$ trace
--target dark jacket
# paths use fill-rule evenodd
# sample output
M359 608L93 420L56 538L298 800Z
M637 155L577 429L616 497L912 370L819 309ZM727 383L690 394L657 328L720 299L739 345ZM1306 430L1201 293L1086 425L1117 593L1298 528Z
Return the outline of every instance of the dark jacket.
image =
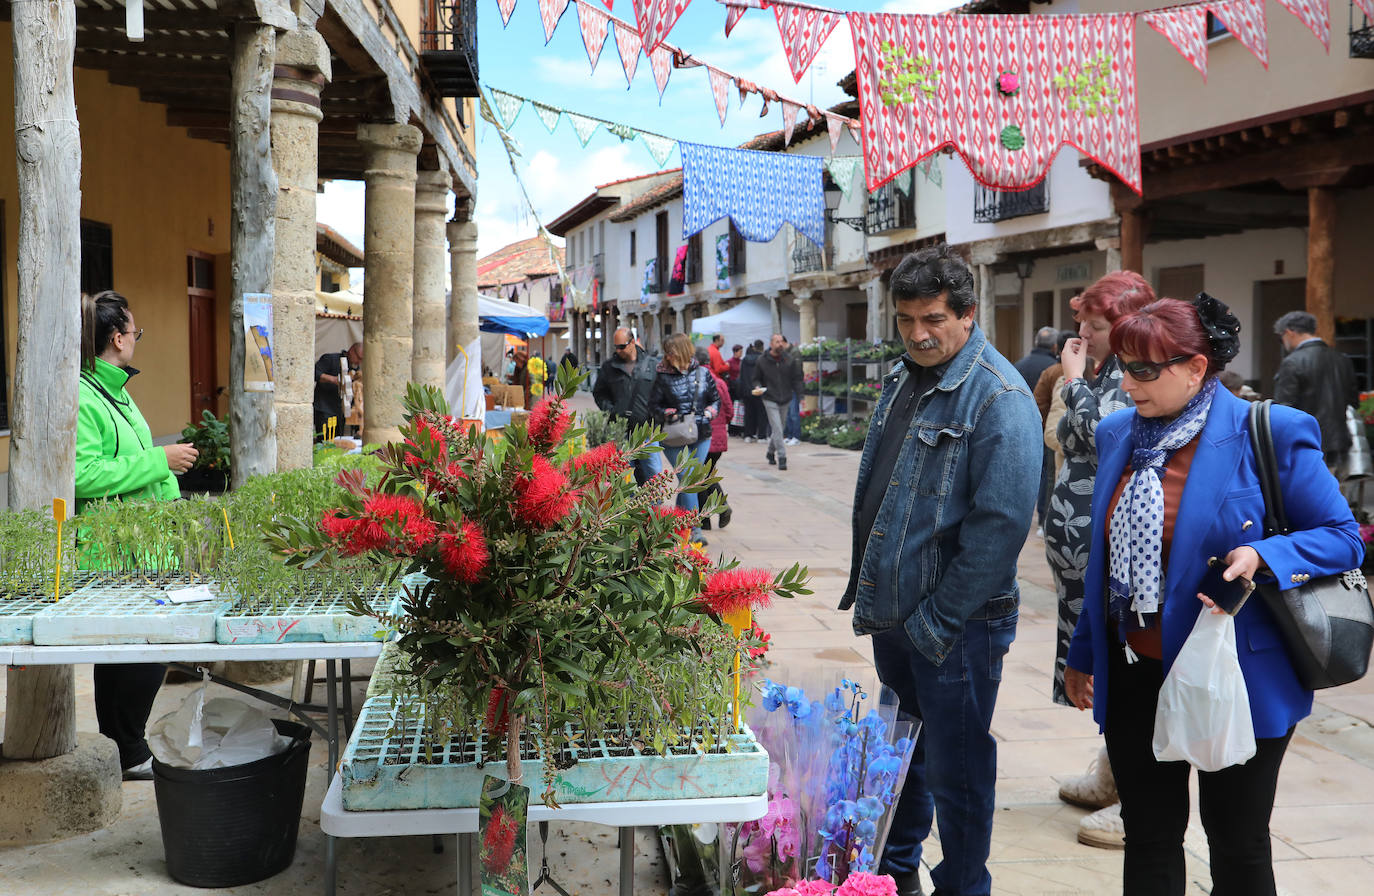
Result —
M1317 419L1320 428L1322 449L1330 464L1334 456L1348 451L1352 444L1346 418L1346 406L1359 404L1353 367L1349 359L1318 338L1300 344L1283 359L1276 373L1274 383L1274 401L1303 410Z
M649 420L649 399L655 379L656 359L640 347L632 373L627 373L614 356L606 360L601 367L592 391L597 407L615 418L624 418L634 427Z
M1031 352L1020 360L1014 365L1016 370L1025 379L1028 389L1034 389L1043 371L1057 362L1053 351L1047 348L1035 347Z
M719 395L714 380L709 371L694 360L685 372L679 372L665 361L658 365L649 403L650 414L655 423L665 423L665 409L673 409L681 416L685 416L690 410L696 417L715 416L719 409ZM702 372L700 396L698 394L698 369Z
M736 382L736 393L739 398L746 399L750 397L749 392L753 387L757 361L762 353L755 350L751 345L746 350L740 364L739 376Z
M801 363L793 354L784 352L781 358L775 358L769 350L761 354L756 364L753 385L765 387L767 391L761 396L764 400L780 404L789 404L795 396L799 398L803 395L803 377Z

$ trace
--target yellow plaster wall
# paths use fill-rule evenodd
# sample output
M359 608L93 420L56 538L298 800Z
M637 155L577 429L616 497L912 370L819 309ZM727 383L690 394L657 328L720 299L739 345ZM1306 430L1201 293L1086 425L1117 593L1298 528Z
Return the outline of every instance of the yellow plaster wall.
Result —
M195 250L216 255L219 384L228 382L229 238L229 160L227 147L188 138L184 129L166 127L164 106L141 102L135 89L110 85L102 72L76 69L75 90L82 145L82 217L108 224L112 227L114 288L128 297L138 326L146 329L133 363L142 372L129 385L156 438L178 433L189 417L189 313L186 286L186 252ZM0 199L4 204L3 264L7 370L13 383L16 337L18 195L15 159L11 37L9 23L0 23ZM8 470L8 435L0 438L0 473ZM228 407L222 396L221 412Z

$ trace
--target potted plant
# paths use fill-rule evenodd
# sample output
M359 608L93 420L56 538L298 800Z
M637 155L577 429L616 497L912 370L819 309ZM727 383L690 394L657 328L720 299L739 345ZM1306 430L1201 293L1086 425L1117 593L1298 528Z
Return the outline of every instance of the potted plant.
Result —
M478 764L505 759L507 778L519 782L527 762L542 770L545 803L579 796L566 774L593 743L607 750L663 756L727 752L739 729L730 707L732 667L744 628L725 621L771 598L805 593L806 570L798 565L776 575L711 560L686 539L698 516L659 507L679 487L700 493L712 480L696 462L638 486L626 474L632 461L655 450L659 433L648 425L634 429L625 448L612 441L578 454L573 448L581 441L566 405L584 375L561 367L554 392L496 440L449 418L442 394L430 387L409 386L401 441L381 448L382 477L374 488L344 472L344 501L321 516L279 526L270 541L290 564L306 567L360 558L423 575L419 585L406 588L399 615L381 614L361 604L354 609L398 630L401 657L392 698L394 710L419 726L425 748L447 754L452 743L474 751ZM717 512L715 499L700 512ZM370 773L387 771L382 761Z
M183 492L203 492L222 493L228 489L231 460L228 415L218 419L210 410L202 410L202 420L198 423L188 423L181 433L181 441L193 445L199 453L195 464L184 473L178 475L179 486Z

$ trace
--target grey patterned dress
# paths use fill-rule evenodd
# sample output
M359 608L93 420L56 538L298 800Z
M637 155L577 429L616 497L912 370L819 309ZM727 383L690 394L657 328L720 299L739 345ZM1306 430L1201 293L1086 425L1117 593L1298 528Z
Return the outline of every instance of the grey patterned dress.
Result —
M1058 613L1057 638L1052 693L1053 701L1071 706L1065 694L1064 675L1069 644L1081 610L1084 596L1084 577L1091 540L1091 504L1097 465L1095 433L1099 421L1113 412L1133 405L1131 398L1121 389L1122 369L1116 358L1110 358L1096 378L1065 383L1062 395L1068 409L1058 424L1056 434L1064 453L1064 461L1049 500L1044 526L1044 537L1047 559L1056 582Z

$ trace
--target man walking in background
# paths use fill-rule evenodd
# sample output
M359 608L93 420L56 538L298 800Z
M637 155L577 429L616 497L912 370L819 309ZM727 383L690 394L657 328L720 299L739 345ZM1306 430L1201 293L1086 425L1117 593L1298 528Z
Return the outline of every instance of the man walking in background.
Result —
M631 429L649 420L649 398L656 376L656 360L640 347L630 330L622 327L613 332L613 354L601 365L592 393L597 407L614 419L623 419ZM641 485L662 470L662 453L657 451L634 463L636 480Z
M786 340L779 332L771 336L769 351L761 355L756 363L753 383L755 391L763 390L760 394L770 429L767 456L768 463L777 465L780 471L787 470L786 445L784 441L786 416L794 398L799 399L802 393L803 380L800 362L786 351Z
M763 341L757 338L747 349L741 362L739 391L745 406L745 418L743 436L747 444L767 439L767 421L763 404L761 398L751 393L754 386L758 360L763 354Z
M1294 311L1281 316L1274 325L1274 331L1280 338L1286 353L1274 377L1274 401L1306 412L1316 418L1320 427L1324 457L1327 465L1334 473L1344 454L1352 448L1352 438L1347 426L1346 407L1358 405L1358 394L1353 366L1350 360L1316 336L1316 318L1306 311Z

